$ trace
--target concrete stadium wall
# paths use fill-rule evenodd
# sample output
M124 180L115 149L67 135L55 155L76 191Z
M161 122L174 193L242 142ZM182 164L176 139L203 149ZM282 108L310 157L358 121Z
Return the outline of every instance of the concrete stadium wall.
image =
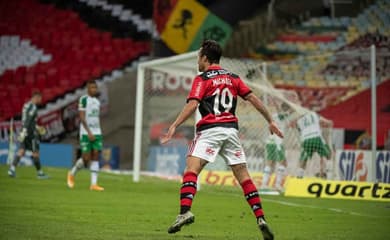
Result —
M109 96L109 114L102 119L102 127L104 134L104 140L105 144L110 144L120 146L120 169L128 169L132 168L133 147L134 127L135 100L136 92L136 71L132 70L131 72L125 73L123 77L118 79L113 82L108 84Z
M115 145L120 147L120 169L132 169L133 148L134 126L135 100L136 84L136 69L129 72L125 72L123 77L119 78L108 84L109 106L108 114L102 118L101 124L103 132L105 145ZM77 137L73 136L69 136L61 141L61 143L67 143L78 147L79 143Z

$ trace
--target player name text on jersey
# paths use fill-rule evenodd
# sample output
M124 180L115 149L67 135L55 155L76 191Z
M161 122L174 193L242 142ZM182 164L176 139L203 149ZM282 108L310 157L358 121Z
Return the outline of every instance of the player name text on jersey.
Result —
M227 78L217 78L212 80L213 86L215 86L223 84L228 85L232 85L232 83L231 79Z

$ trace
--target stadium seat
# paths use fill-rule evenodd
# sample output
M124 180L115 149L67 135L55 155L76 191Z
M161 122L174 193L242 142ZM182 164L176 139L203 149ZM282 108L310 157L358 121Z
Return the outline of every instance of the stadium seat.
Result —
M370 67L368 55L371 44L376 44L377 58L377 74L382 81L390 79L390 55L390 20L389 15L390 1L381 0L362 11L356 18L346 17L335 18L325 17L319 17L311 18L285 33L278 36L275 41L259 48L258 53L251 56L274 60L276 55L284 61L274 62L269 68L269 79L274 83L281 85L289 84L293 87L310 87L314 88L323 87L329 90L330 98L325 101L328 105L336 102L334 98L342 99L346 96L350 96L370 86L368 80L370 73ZM301 101L318 101L301 93L300 93ZM339 87L347 89L342 95L331 91ZM308 106L327 107L318 103L303 103ZM367 56L362 55L362 49L366 49Z
M43 92L45 102L53 100L67 92L82 86L86 81L100 77L101 75L122 67L140 56L149 52L149 43L145 41L138 42L129 37L121 38L114 38L110 32L103 32L89 26L82 19L77 12L69 9L60 9L51 4L43 4L36 0L18 0L14 1L0 1L0 48L0 85L15 86L30 86ZM1 112L0 119L4 119L16 114L20 113L20 103L16 102L13 108ZM25 99L31 94L31 90L23 91L21 97L18 91L12 90L11 95ZM2 110L6 104L3 100L0 104ZM115 7L115 11L119 11L119 5ZM94 4L94 1L88 1L89 4Z

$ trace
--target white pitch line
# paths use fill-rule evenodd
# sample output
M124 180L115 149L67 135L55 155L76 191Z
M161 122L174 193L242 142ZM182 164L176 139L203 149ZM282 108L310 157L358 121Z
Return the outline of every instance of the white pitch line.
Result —
M344 209L333 208L319 207L317 206L300 204L292 202L287 201L275 200L264 197L261 198L267 201L283 205L293 207L297 207L308 208L324 210L330 211L338 213L347 214L358 216L368 217L375 218L382 218L389 219L390 217L380 216L368 214L365 214L352 211L342 210ZM220 192L211 192L212 194L219 195L227 195L237 197L242 197L240 196L235 194L231 194Z
M266 198L262 198L270 202L278 203L279 204L288 206L297 207L309 208L316 209L326 210L334 212L348 214L352 215L368 217L379 218L390 218L390 217L379 216L367 214L357 213L359 212L349 211L345 210L336 208L328 208L315 206L311 205L307 205L301 204L285 201L275 200Z

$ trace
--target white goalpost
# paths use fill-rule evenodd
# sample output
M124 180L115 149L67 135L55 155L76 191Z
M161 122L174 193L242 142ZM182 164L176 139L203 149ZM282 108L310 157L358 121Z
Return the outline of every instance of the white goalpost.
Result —
M145 82L145 70L149 68L153 69L173 72L173 74L177 74L177 70L174 66L176 62L179 67L181 64L180 75L185 76L193 77L197 74L196 63L197 52L192 52L183 54L167 58L159 59L138 64L137 75L137 82L136 101L135 124L134 144L133 165L133 182L139 182L140 178L140 174L142 154L142 137L144 125L143 121L145 89L144 90Z

